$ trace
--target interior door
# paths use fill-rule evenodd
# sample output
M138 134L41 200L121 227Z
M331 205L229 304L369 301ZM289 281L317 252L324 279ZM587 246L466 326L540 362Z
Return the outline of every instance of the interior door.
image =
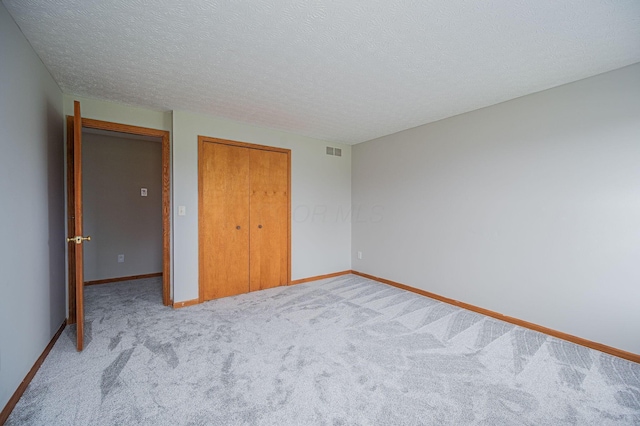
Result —
M72 125L73 133L72 140L67 141L70 145L68 160L73 162L72 172L68 184L70 188L69 194L70 198L69 212L72 216L69 221L69 235L67 239L69 246L69 281L75 283L75 292L75 306L70 306L70 323L75 319L77 334L77 348L80 352L83 348L84 317L83 300L83 251L82 246L85 241L90 240L90 237L83 237L82 202L82 121L79 102L74 100L74 113Z
M199 222L200 226L199 251L201 299L208 300L245 293L249 291L249 148L209 142L200 142L200 184L201 196Z
M288 284L289 258L288 254L289 246L289 157L287 153L262 150L258 149L250 149L250 156L250 272L250 291L261 290Z

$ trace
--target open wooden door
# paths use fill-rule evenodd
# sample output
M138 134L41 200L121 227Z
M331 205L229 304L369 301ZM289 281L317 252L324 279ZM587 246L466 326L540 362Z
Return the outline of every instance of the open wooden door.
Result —
M75 291L75 310L69 314L71 324L75 316L77 335L77 348L80 352L83 348L83 327L84 323L83 296L83 252L82 245L84 241L89 241L91 237L83 237L82 200L82 145L81 141L82 129L82 121L79 102L74 100L73 136L68 138L68 161L73 161L73 176L68 176L69 196L69 236L67 240L69 247L69 282L75 284L75 289L70 288L69 291Z
M75 102L74 107L74 116L66 116L67 124L67 197L68 261L68 315L67 324L72 325L78 323L78 349L82 348L84 306L83 281L83 242L91 239L88 237L83 239L82 160L83 145L81 140L82 130L92 129L108 132L113 132L157 138L162 144L162 195L163 269L162 273L163 284L162 297L164 305L168 306L173 304L170 294L170 216L171 212L170 199L170 131L160 130L104 121L81 117L79 103Z

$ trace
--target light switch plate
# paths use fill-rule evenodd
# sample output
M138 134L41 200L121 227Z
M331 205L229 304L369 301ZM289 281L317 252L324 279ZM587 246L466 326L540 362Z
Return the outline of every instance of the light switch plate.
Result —
M141 188L140 193L140 194L142 197L146 197L147 195L147 188Z
M185 216L186 214L186 207L184 206L178 206L178 215L181 216Z

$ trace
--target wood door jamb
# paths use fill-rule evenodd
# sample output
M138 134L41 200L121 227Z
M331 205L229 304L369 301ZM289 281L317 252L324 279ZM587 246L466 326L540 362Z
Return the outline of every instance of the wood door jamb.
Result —
M171 279L170 237L171 204L170 195L170 132L168 131L86 118L82 117L82 129L86 128L132 134L140 136L160 137L162 146L162 216L163 240L163 276L162 297L164 306L171 306L170 293ZM73 153L69 148L69 142L73 136L73 116L67 116L67 171L68 221L73 215L73 188L69 179L69 168L73 166L73 161L69 161ZM74 324L76 319L75 310L75 298L71 296L72 292L69 286L69 324ZM69 227L69 236L75 236L70 233L76 230Z

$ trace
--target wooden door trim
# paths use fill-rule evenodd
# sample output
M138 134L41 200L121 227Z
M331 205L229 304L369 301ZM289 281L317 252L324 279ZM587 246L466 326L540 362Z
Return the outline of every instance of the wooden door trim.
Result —
M205 138L199 135L198 140L198 303L204 302L204 287L201 282L203 277L204 257L203 239L201 238L202 220L204 214L203 203L203 170L204 166L202 161L204 148ZM183 306L179 303L174 303L174 307L179 306Z
M291 219L292 212L291 199L291 150L287 150L287 156L288 178L287 186L288 194L287 204L288 204L287 210L288 230L287 242L288 246L287 261L288 266L287 271L287 281L286 285L289 285L291 282L291 271L292 267L291 256L291 237L292 233L291 224L292 220Z
M290 149L281 148L277 147L262 145L244 142L230 140L211 137L203 136L198 136L199 146L201 142L207 142L223 144L228 145L248 148L253 149L263 150L284 153L290 155L291 151Z
M79 101L74 101L73 134L73 150L74 162L73 166L74 182L73 192L74 194L74 209L72 213L74 216L74 224L76 236L84 236L83 232L82 187L82 119ZM77 350L82 352L84 344L84 298L83 294L84 290L83 282L84 278L83 269L83 252L82 245L72 242L68 242L68 245L79 245L74 251L75 267L74 276L75 284L76 338Z
M125 133L141 136L148 136L161 138L162 150L162 204L163 260L163 278L162 295L163 303L166 307L172 303L170 299L171 279L171 258L170 251L171 237L170 216L171 212L170 189L170 132L168 131L99 120L82 118L82 128L87 128ZM69 140L73 141L73 117L67 116L67 141L68 145L67 156L67 178L69 179L69 161L73 153L69 153ZM69 324L75 323L75 297L72 301L70 290L69 295ZM69 217L71 217L72 207L73 186L68 183L74 183L68 180L67 187ZM73 170L73 163L71 163L71 174ZM76 231L70 227L69 231ZM73 283L69 282L69 287Z
M287 230L287 286L291 281L291 184L291 150L283 148L250 143L205 136L199 135L198 138L198 270L199 276L198 281L199 295L198 299L201 304L204 300L204 288L201 281L202 273L202 268L204 264L202 241L200 237L201 230L200 226L204 213L202 209L203 183L202 163L201 161L204 143L215 143L253 149L283 153L287 155L287 176L288 182L287 205L288 203L287 216L288 223Z
M67 211L67 226L68 232L67 236L70 238L75 237L75 222L74 218L75 200L75 195L74 186L75 182L74 165L74 152L73 141L74 131L73 116L67 116ZM67 324L76 324L76 294L75 271L75 254L76 244L67 244L68 250L68 310L68 315Z
M198 136L198 166L197 164L198 170L198 299L198 303L202 303L204 300L204 288L201 282L203 274L204 257L203 252L203 244L201 236L201 226L203 214L203 166L202 162L204 145L205 140L202 136ZM177 303L175 301L173 307L176 307Z
M158 272L156 273L142 274L130 276L115 277L104 279L88 281L84 281L84 286L88 286L106 284L120 282L143 279L159 277L163 276L163 272Z

